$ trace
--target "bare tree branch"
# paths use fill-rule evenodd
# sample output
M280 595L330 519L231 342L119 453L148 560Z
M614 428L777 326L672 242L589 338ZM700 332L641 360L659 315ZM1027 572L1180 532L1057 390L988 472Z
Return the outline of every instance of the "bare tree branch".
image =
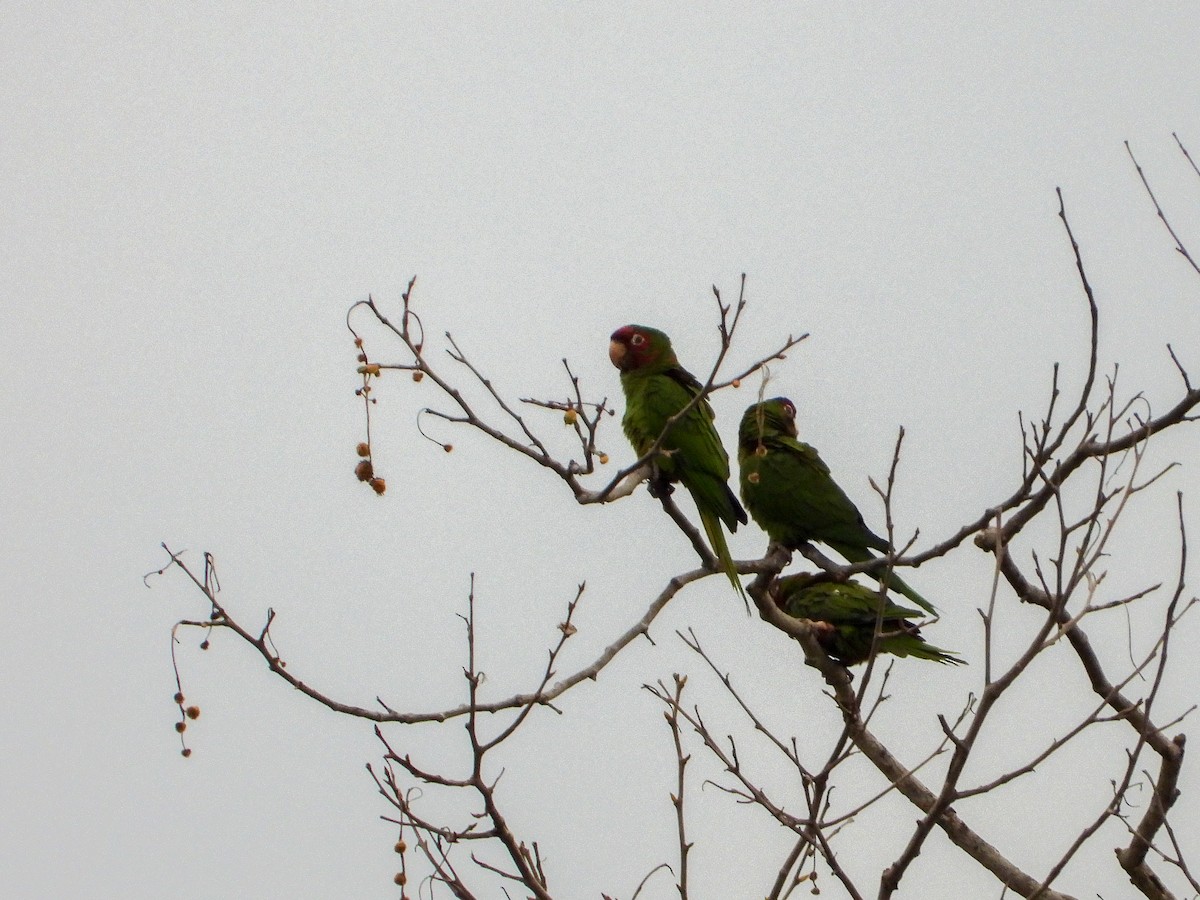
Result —
M1086 367L1078 393L1064 393L1056 363L1044 414L1018 416L1022 470L1008 494L941 540L919 547L920 529L900 547L892 506L905 430L900 428L884 486L870 482L883 501L888 542L898 549L871 560L841 567L807 544L797 548L832 580L867 571L878 576L976 548L994 556L987 599L979 608L983 646L982 687L922 724L927 745L921 762L909 767L873 730L872 718L892 696L891 665L878 667L871 652L858 680L822 650L814 623L786 615L774 602L771 585L791 562L791 552L770 544L761 558L737 561L762 620L791 638L805 664L818 672L832 701L832 736L811 761L801 756L802 741L775 734L754 707L755 686L715 662L690 627L676 632L712 671L737 708L737 731L712 726L697 703L681 704L688 675L642 684L663 706L675 754L674 812L679 868L655 864L636 886L635 899L658 870L672 871L681 900L695 890L685 793L691 754L686 750L685 724L724 773L707 782L733 803L748 804L760 820L793 833L766 896L783 900L827 870L851 900L863 899L861 865L850 850L861 815L895 791L920 811L911 829L893 829L892 862L879 872L878 900L887 900L915 877L917 856L950 842L1016 895L1043 900L1072 900L1054 886L1115 819L1128 831L1128 844L1114 849L1118 869L1143 896L1161 900L1200 889L1171 820L1179 795L1186 736L1166 734L1193 710L1160 710L1178 623L1200 600L1186 595L1187 544L1181 494L1176 501L1181 554L1173 593L1159 619L1156 577L1140 577L1137 589L1112 590L1116 534L1141 496L1155 490L1176 463L1142 470L1151 437L1200 418L1200 395L1172 346L1166 347L1183 389L1157 417L1144 393L1118 388L1118 365L1099 378L1099 306L1060 191L1058 214L1070 246L1088 315ZM701 567L670 578L635 621L623 623L595 659L560 675L585 587L581 583L547 644L545 664L532 690L488 700L478 656L473 575L465 615L464 703L444 710L420 711L385 704L369 708L340 701L294 675L271 634L277 612L268 608L260 626L238 621L226 608L212 555L205 554L202 573L163 543L169 560L157 574L177 567L204 597L207 616L178 620L170 634L180 740L199 711L184 701L179 635L200 628L205 649L216 633L229 632L260 655L273 675L333 712L373 722L383 765L367 769L401 834L398 882L403 892L411 868L425 873L420 892L473 900L485 891L471 881L550 900L549 880L538 842L524 840L505 813L510 797L500 755L539 707L578 714L557 704L574 686L596 679L626 647L643 637L680 590L715 573L718 566L705 538L665 491L655 492L668 517L694 548ZM592 401L566 359L561 360L570 386L555 399L510 398L447 331L444 356L428 353L424 324L411 304L415 277L403 292L398 320L390 321L372 297L351 306L346 318L356 346L366 429L355 474L378 494L386 492L371 442L378 381L384 372L408 372L440 398L418 415L417 430L449 453L435 422L466 426L539 465L565 484L577 504L607 503L631 495L653 472L668 430L714 392L735 387L808 337L791 337L731 378L723 374L746 303L744 274L736 302L726 303L714 285L719 345L701 391L670 420L649 451L594 489L587 480L609 461L599 444L603 422L616 416L606 397ZM955 805L970 799L972 816L986 816L985 801L1054 758L1072 753L1085 733L1122 741L1125 758L1111 774L1111 787L1081 829L1063 837L1056 861L1042 873L1028 872L966 824ZM968 785L963 777L970 762L987 756L986 729L1012 687L1037 677L1034 662L1057 645L1086 678L1096 698L1054 733L1035 734L1023 762ZM451 766L403 743L413 732L389 726L453 723L461 725L470 765ZM401 345L401 362L374 363L353 321L361 306ZM1113 612L1126 618L1126 659L1104 659L1087 634ZM847 804L836 790L860 755L880 773L883 781ZM1136 174L1181 256L1200 273L1127 143ZM548 412L563 419L571 458L558 458L538 420ZM774 752L782 755L791 774L785 789L767 781ZM451 795L470 798L470 812L451 815L439 803ZM1019 634L1015 659L998 636ZM1018 632L1006 613L1019 607L1025 611ZM875 648L884 635L881 611L874 627ZM1177 136L1178 147L1197 176L1200 171ZM1149 802L1139 807L1134 792L1148 788Z

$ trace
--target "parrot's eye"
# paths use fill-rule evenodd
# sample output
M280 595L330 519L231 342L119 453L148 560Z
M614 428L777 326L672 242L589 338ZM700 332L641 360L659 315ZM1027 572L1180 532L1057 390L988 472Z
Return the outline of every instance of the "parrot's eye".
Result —
M784 403L784 410L786 414L789 419L794 419L796 411L794 406L790 403Z
M635 333L631 339L631 344L636 347L642 346L645 342L645 337L639 333Z

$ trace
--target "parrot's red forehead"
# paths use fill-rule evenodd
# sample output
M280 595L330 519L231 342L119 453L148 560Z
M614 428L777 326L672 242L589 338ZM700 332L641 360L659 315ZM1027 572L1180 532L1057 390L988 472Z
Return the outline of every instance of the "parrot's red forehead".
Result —
M609 352L610 358L614 365L624 373L643 369L656 364L670 356L670 343L665 334L653 328L635 324L629 324L618 329L611 335Z

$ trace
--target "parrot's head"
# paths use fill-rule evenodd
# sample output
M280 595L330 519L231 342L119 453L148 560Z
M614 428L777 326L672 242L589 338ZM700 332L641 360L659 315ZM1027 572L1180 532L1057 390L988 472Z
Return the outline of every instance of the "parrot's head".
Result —
M781 435L796 438L798 433L795 422L796 409L792 401L784 397L777 397L749 406L744 414L739 427L739 444L752 450L766 438Z
M611 361L622 373L643 370L651 367L664 368L677 364L669 337L661 331L646 326L636 325L628 325L616 330L610 337L609 356Z

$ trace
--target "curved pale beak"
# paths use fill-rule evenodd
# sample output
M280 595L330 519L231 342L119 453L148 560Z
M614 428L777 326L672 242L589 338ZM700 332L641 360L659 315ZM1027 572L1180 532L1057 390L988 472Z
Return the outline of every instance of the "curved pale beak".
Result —
M624 343L616 340L611 340L609 347L609 358L613 365L619 369L623 369L622 368L628 349Z

